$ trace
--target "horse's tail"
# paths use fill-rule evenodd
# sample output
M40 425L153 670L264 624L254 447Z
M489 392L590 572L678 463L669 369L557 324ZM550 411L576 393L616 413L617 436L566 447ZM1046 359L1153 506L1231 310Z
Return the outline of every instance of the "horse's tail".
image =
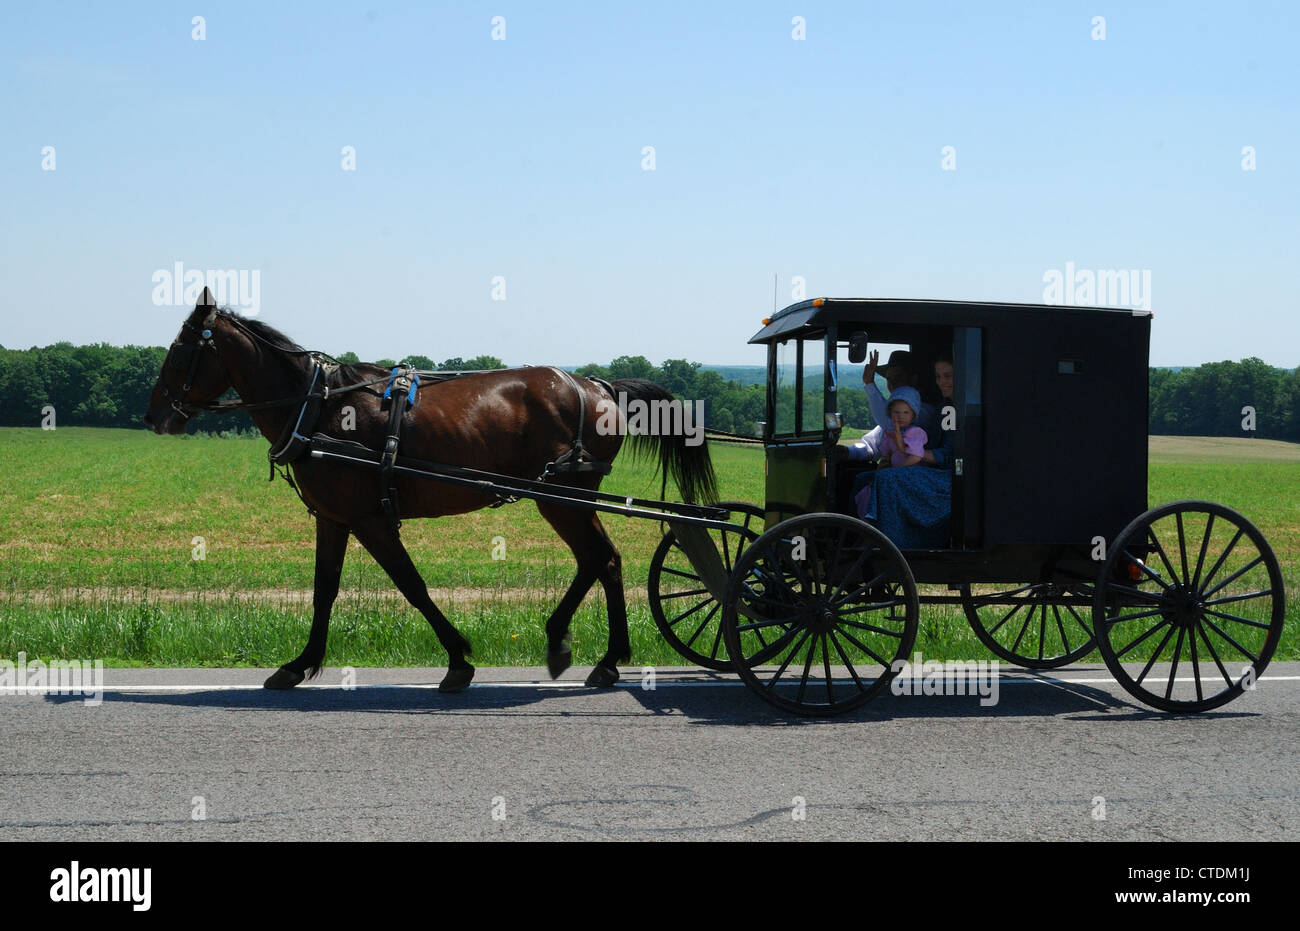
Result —
M630 431L627 438L634 458L657 455L659 470L662 476L661 499L665 497L668 478L672 477L686 503L710 503L718 500L717 481L704 434L704 422L693 423L692 428L698 432L698 442L689 443L685 428L689 402L681 401L682 409L679 420L671 416L672 408L651 403L677 401L667 389L646 379L630 378L612 382L616 402L620 393L625 393L628 403L641 402L647 405L647 422L652 425L680 425L683 429ZM655 416L668 411L668 416Z

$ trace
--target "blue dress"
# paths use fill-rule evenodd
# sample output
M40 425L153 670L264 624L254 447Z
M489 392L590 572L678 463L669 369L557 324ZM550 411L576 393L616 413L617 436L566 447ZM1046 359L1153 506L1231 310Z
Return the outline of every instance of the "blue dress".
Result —
M870 503L863 518L871 521L900 549L923 549L944 548L949 544L951 533L951 510L952 474L950 470L917 465L878 470L875 475Z
M932 549L948 547L951 535L952 457L953 431L942 431L940 443L930 449L936 458L936 466L917 465L908 467L895 467L863 473L853 487L854 499L867 484L873 486L868 507L858 516L873 523L900 549Z

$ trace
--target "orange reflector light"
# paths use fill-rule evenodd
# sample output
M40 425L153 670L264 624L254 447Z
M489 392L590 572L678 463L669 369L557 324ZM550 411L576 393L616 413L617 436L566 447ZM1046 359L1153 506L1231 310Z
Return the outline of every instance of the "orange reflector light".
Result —
M771 317L766 317L762 319L762 324L767 326L770 322Z
M1143 577L1141 562L1135 561L1129 565L1129 575L1131 580L1136 581L1141 581Z
M813 307L820 307L823 305L825 298L818 298L813 300Z

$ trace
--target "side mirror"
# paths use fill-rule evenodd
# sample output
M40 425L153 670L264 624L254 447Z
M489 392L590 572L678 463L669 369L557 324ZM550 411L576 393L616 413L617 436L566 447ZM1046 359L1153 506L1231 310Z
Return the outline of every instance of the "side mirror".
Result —
M868 341L868 334L864 331L859 330L852 332L849 340L848 359L850 363L855 364L863 363L867 359Z

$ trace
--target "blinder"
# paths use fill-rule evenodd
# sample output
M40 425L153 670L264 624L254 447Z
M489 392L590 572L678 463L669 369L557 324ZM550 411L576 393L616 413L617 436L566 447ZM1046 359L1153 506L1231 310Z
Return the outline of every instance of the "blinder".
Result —
M210 348L215 352L216 347L212 337L212 332L205 319L205 326L201 328L186 321L182 326L183 331L198 333L198 340L193 343L174 342L169 349L168 358L164 360L164 369L173 366L184 369L187 373L182 386L180 397L174 399L164 383L161 391L171 402L171 407L184 417L189 418L199 409L187 404L185 399L195 380L203 349Z

